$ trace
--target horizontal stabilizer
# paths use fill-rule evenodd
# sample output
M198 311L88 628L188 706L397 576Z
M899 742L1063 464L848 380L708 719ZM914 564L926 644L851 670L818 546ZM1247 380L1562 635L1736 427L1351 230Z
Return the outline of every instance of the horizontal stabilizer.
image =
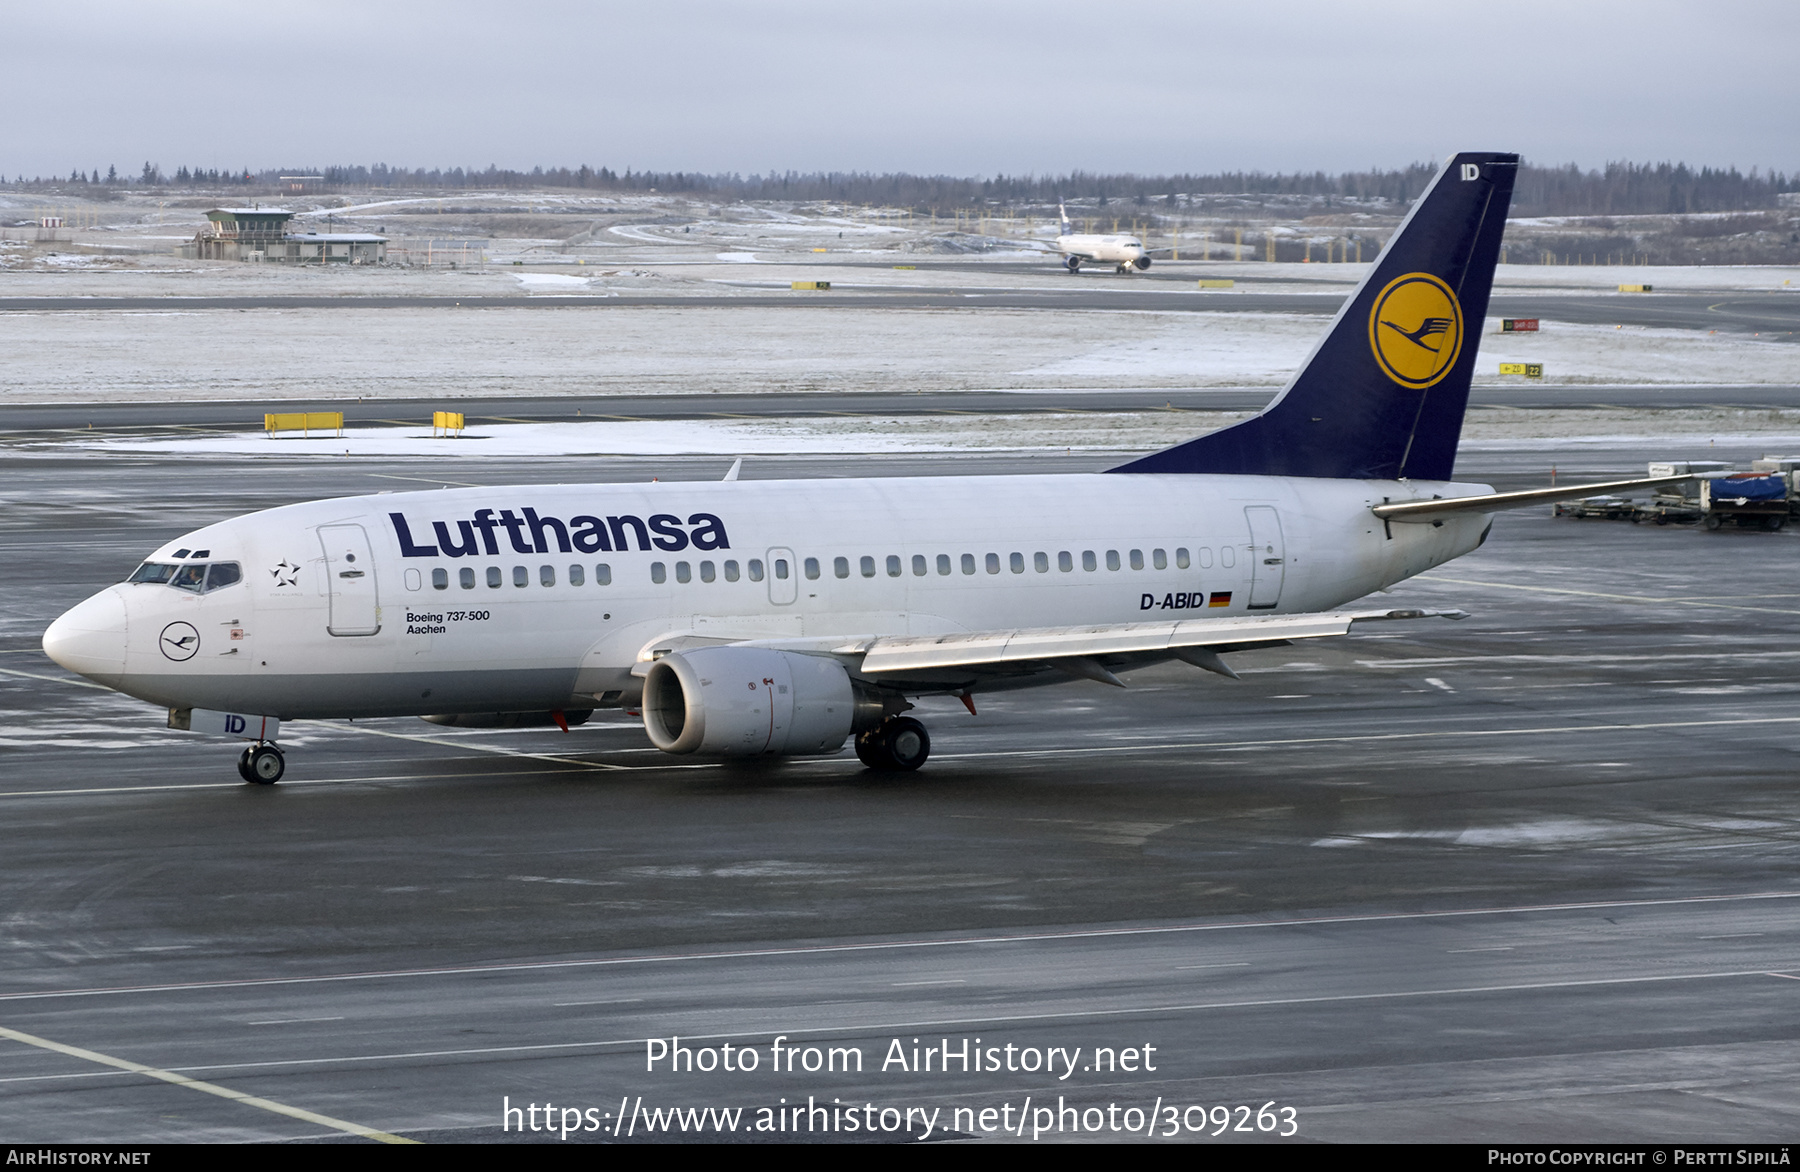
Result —
M1494 512L1536 504L1583 498L1598 495L1660 488L1692 480L1693 476L1675 476L1585 484L1537 490L1487 494L1478 496L1389 503L1374 506L1371 511L1381 520L1401 522L1430 522L1453 514Z

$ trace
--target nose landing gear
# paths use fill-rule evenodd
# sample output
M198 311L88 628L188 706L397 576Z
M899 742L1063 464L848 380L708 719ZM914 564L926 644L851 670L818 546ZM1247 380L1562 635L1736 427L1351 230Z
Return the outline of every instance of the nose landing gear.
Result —
M245 747L236 765L240 775L247 783L271 785L279 781L285 770L285 759L278 747L272 743L265 742Z
M930 753L930 739L923 723L909 717L895 717L887 720L877 727L858 736L855 743L858 758L872 770L911 772L923 765Z

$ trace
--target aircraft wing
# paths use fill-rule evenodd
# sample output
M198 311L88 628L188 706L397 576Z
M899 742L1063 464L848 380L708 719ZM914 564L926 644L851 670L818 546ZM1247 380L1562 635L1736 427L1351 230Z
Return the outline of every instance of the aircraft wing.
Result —
M1218 658L1218 652L1347 634L1354 622L1432 617L1462 619L1466 612L1398 609L1148 622L988 631L928 636L881 636L842 642L828 649L833 656L860 657L860 674L872 678L940 675L947 670L984 674L998 670L1005 674L1048 667L1119 684L1104 665L1124 666L1137 659L1183 658L1221 674L1233 675Z
M1110 670L1176 658L1235 679L1220 653L1283 645L1296 640L1346 635L1355 622L1436 617L1458 620L1469 616L1461 610L1386 609L1372 610L981 631L925 636L810 637L701 635L675 631L644 644L631 673L642 677L658 657L669 653L719 645L754 646L837 658L862 677L926 691L959 689L977 681L1014 680L1059 672L1125 686Z
M1381 520L1399 522L1432 522L1449 514L1471 512L1492 512L1531 505L1612 493L1663 487L1694 479L1691 475L1582 484L1548 489L1486 494L1475 496L1387 503L1374 506L1371 511Z

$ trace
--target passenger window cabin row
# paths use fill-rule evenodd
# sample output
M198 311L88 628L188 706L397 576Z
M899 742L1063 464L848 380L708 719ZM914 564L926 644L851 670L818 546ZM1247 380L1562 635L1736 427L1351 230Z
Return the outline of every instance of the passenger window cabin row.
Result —
M1019 575L1027 573L1027 555L1014 551L1005 557L989 551L978 560L974 553L963 553L954 562L950 554L911 555L909 567L899 555L886 555L878 565L876 556L859 556L856 568L862 578L901 578L908 567L914 577L940 576L989 574L998 575L1006 570ZM1079 559L1082 572L1097 572L1103 559L1108 571L1170 568L1170 556L1164 548L1153 548L1147 557L1142 549L1131 549L1122 557L1117 549L1080 551ZM697 575L700 582L747 580L760 583L765 577L764 561L752 558L741 564L736 560L697 562ZM1172 561L1176 569L1212 568L1214 561L1211 547L1175 548ZM1029 566L1037 574L1051 573L1052 555L1040 550L1030 555ZM696 577L696 564L679 560L674 563L674 581L687 584ZM579 563L566 566L566 583L577 588L586 584L587 568ZM500 588L507 582L506 572L499 566L488 566L483 574L487 588ZM1060 551L1054 556L1056 572L1074 573L1077 555L1071 551ZM457 585L468 591L478 587L478 572L471 566L457 570ZM537 568L536 581L543 588L557 585L557 566L546 564ZM527 566L512 566L509 580L514 587L529 587L533 578ZM593 584L604 587L612 583L612 568L607 562L593 565ZM832 574L840 580L852 577L850 558L841 556L832 559ZM800 565L806 579L818 580L822 573L820 558L806 557ZM446 591L451 585L449 569L437 568L431 571L432 588ZM668 580L668 564L657 560L649 566L652 583L661 584ZM785 557L773 559L773 576L784 581L791 573ZM1219 550L1219 565L1229 569L1236 562L1232 546ZM409 570L409 585L416 589L417 580Z
M972 576L983 570L991 576L1003 573L1002 555L989 551L979 561L974 553L963 553L955 563L949 554L936 554L934 563L921 553L910 556L910 572L914 577L926 577L934 570L938 576L952 576L959 568L962 575ZM859 557L856 570L863 578L874 578L885 572L886 577L899 578L905 573L902 557L888 554L879 570L875 556ZM1127 561L1132 570L1146 569L1146 556L1142 549L1131 549L1123 560L1119 550L1106 550L1103 555L1107 570L1119 571ZM1213 567L1212 549L1200 546L1192 556L1185 546L1174 550L1174 566L1186 570L1197 562L1200 569ZM1014 551L1004 558L1004 568L1014 574L1027 573L1026 554ZM1051 556L1040 550L1030 556L1031 569L1040 574L1051 573ZM1160 571L1169 568L1169 552L1157 547L1149 552L1149 566ZM1070 551L1059 551L1055 559L1057 572L1075 572L1075 555ZM1095 550L1084 550L1079 554L1083 572L1098 571L1100 559ZM831 566L835 577L843 579L851 577L851 565L848 557L835 557ZM820 578L820 562L808 557L803 564L807 578ZM1230 546L1220 550L1220 564L1227 567L1234 565L1234 554Z

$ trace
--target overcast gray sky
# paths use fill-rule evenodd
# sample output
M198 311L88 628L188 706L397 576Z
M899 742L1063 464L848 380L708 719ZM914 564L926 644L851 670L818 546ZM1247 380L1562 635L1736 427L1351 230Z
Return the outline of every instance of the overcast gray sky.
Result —
M1520 150L1536 163L1676 160L1800 172L1800 5L1791 0L1447 2L1088 3L915 0L874 6L795 0L741 4L699 0L622 4L546 0L401 2L190 0L7 0L0 49L0 173L66 174L74 168L279 167L382 162L405 167L580 165L698 171L855 170L953 174L1351 169L1437 159L1457 149Z

